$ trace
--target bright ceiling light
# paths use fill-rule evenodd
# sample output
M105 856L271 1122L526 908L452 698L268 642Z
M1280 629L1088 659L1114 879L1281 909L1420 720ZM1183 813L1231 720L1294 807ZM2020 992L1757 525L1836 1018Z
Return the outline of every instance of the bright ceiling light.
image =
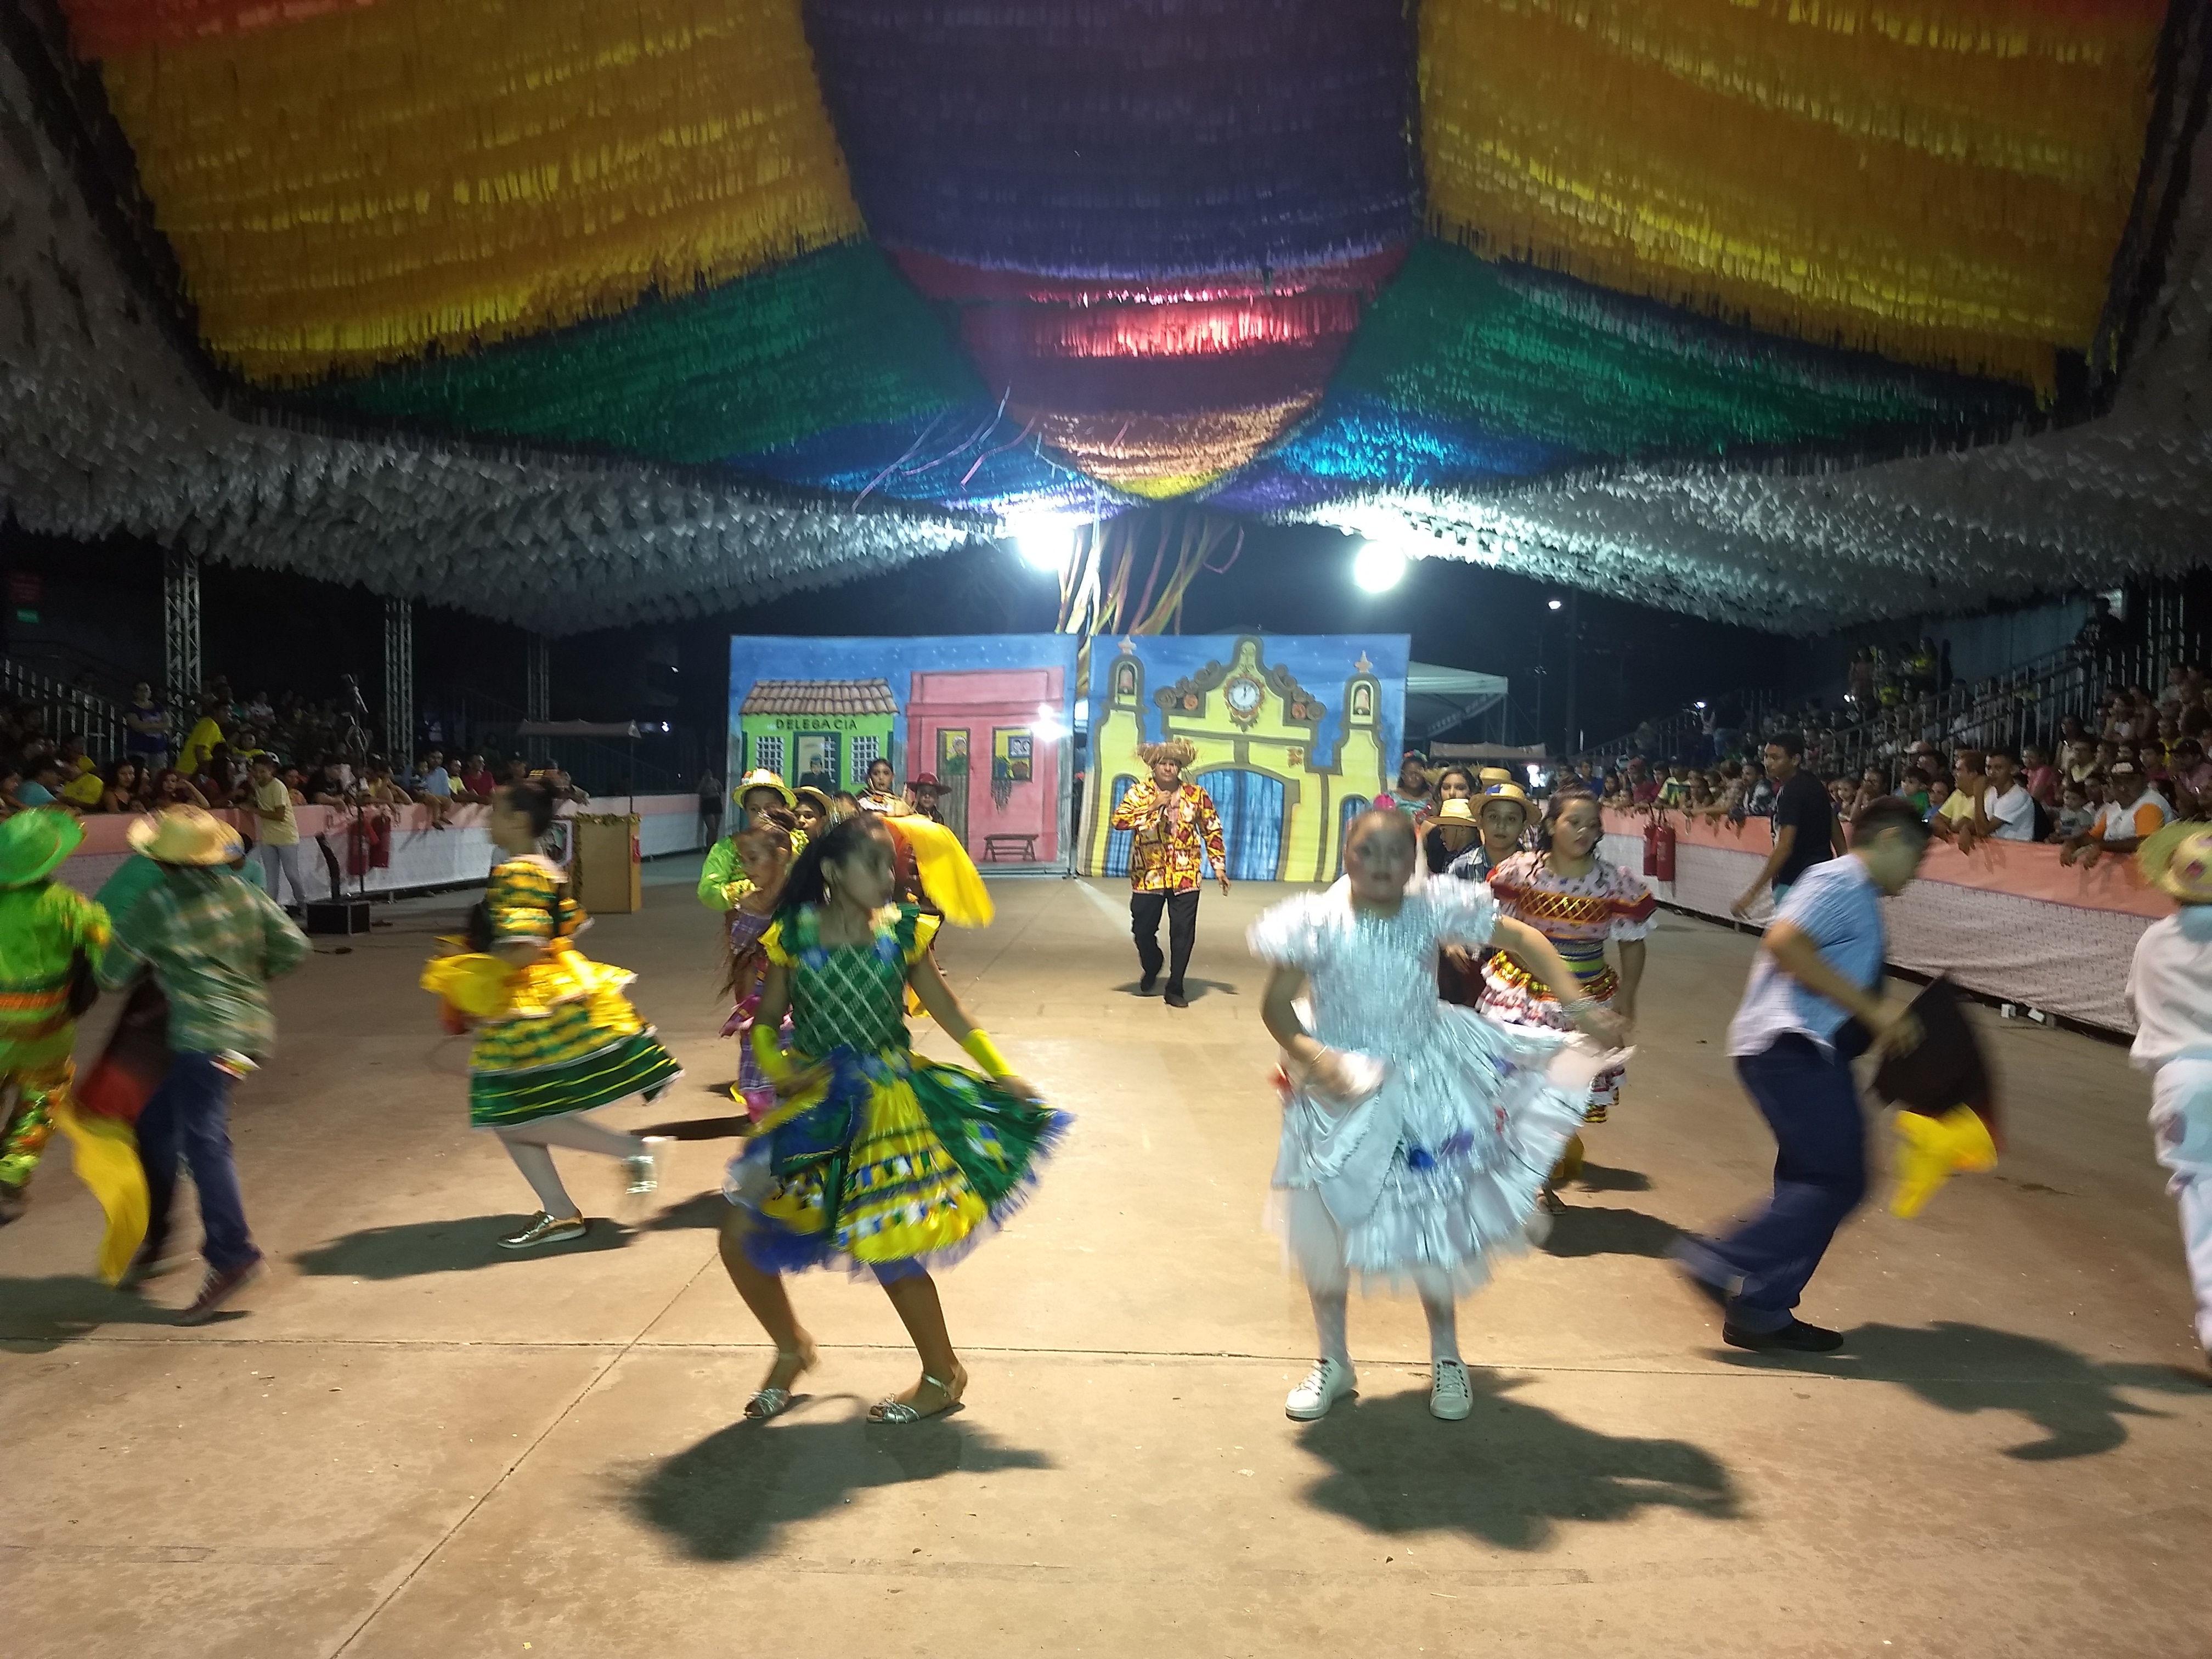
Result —
M1074 551L1074 526L1064 520L1041 519L1016 523L1010 527L1016 550L1026 563L1041 571L1057 572L1064 568Z
M1353 557L1352 572L1354 581L1362 590L1374 594L1388 591L1397 586L1406 574L1407 561L1404 554L1395 547L1374 541L1363 542Z
M1557 611L1562 609L1563 601L1557 598L1553 598L1547 601L1548 609L1553 611Z

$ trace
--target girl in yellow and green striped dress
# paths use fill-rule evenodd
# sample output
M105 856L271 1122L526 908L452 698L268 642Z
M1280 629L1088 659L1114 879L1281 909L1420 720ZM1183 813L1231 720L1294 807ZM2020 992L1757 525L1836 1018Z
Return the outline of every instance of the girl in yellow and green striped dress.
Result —
M815 1348L795 1319L781 1273L832 1263L874 1274L915 1340L924 1371L918 1384L873 1407L871 1421L908 1424L957 1404L968 1377L953 1351L929 1267L955 1261L1020 1202L1038 1161L1067 1122L1008 1068L988 1037L969 1020L929 956L939 920L912 903L892 903L896 880L891 833L874 813L843 819L808 848L787 876L775 922L761 942L768 963L750 1040L779 1099L728 1171L722 1255L735 1285L775 1342L778 1352L746 1415L762 1420L787 1409L797 1378L815 1364ZM915 1056L905 1018L908 991L988 1075ZM776 1035L787 1007L793 1016L793 1047L783 1048Z
M572 941L587 921L560 867L534 850L554 817L550 789L535 780L502 788L494 801L490 830L495 844L514 855L492 870L477 924L482 948L443 957L431 962L421 981L477 1032L469 1063L471 1122L495 1132L541 1200L543 1211L501 1244L517 1250L582 1237L588 1225L562 1184L548 1149L557 1145L623 1159L631 1194L647 1194L658 1188L658 1139L608 1129L584 1114L635 1093L653 1099L680 1075L680 1068L623 994L634 975L588 959Z

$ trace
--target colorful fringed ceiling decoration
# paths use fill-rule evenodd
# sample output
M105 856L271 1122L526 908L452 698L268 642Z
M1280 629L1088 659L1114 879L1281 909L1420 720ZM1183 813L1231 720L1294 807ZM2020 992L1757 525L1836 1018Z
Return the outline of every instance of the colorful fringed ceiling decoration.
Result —
M807 16L825 88L873 234L896 250L916 286L958 310L960 335L990 391L1083 470L1130 495L1158 499L1189 492L1246 464L1317 403L1363 307L1401 256L1414 217L1407 131L1412 45L1401 0L1294 0L1269 6L1263 27L1242 7L1178 0L1117 8L1080 0L947 8L875 0L810 0Z
M225 4L206 0L64 0L82 54L99 58L109 98L214 355L259 382L293 382L514 336L620 310L651 291L680 294L859 234L861 224L816 85L795 0L383 0L349 5Z
M1413 61L1404 0L807 0L806 17L823 84L872 234L886 244L987 267L1060 276L1146 276L1245 272L1343 259L1403 243L1415 216L1407 135Z
M1429 218L1441 232L1488 253L1533 260L1607 287L1722 313L1803 338L2051 387L2055 351L2091 345L2135 187L2154 91L2162 0L1425 0L1420 9L1421 128Z
M1338 392L1468 425L1492 440L1521 436L1590 458L1717 455L1746 447L1867 443L1892 430L1984 428L2026 412L2027 398L1995 386L1811 348L1634 301L1523 266L1498 266L1438 242L1424 243L1369 317L1336 379Z
M1617 460L1721 456L1745 449L1783 450L1808 444L1871 446L1903 434L1990 428L2030 412L2026 391L1812 348L1694 318L1526 267L1492 264L1447 244L1420 244L1352 343L1320 416L1258 467L1211 498L1212 505L1279 512L1381 485L1405 489L1461 485Z
M700 295L643 303L619 317L337 384L331 396L346 407L453 431L552 439L682 463L714 462L793 443L828 428L884 422L982 400L981 385L920 297L904 284L871 243L844 243ZM878 467L896 459L904 444L876 459Z
M2051 406L2063 365L2130 296L2112 288L2131 214L2159 79L2161 0L27 0L62 9L78 57L95 64L208 353L286 407L332 418L724 470L748 481L979 515L1109 515L1133 501L1201 494L1212 508L1292 514L1380 492L1478 493L1577 469L1966 446Z

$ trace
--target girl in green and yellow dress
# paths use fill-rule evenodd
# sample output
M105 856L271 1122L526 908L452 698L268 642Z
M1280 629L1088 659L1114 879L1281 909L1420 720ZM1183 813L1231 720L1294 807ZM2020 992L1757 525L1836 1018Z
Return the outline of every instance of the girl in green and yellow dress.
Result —
M816 1349L793 1315L782 1273L832 1263L874 1274L918 1348L923 1375L915 1386L872 1408L871 1421L909 1424L958 1403L968 1376L954 1352L930 1268L956 1261L1016 1206L1067 1119L1042 1104L963 1012L928 954L939 921L914 903L891 903L896 880L892 834L874 813L840 820L797 859L762 947L768 963L750 1041L779 1101L729 1169L721 1253L734 1285L774 1341L777 1354L746 1415L765 1420L787 1409L797 1378L816 1364ZM908 991L988 1076L918 1058L912 1051L905 1018ZM781 1048L776 1035L787 1008L793 1018L793 1047Z
M543 1210L520 1231L499 1240L505 1248L520 1249L581 1237L588 1225L562 1182L549 1148L569 1147L622 1159L631 1194L649 1194L658 1187L658 1140L611 1129L586 1114L635 1093L653 1099L680 1075L680 1068L622 994L635 975L585 957L572 941L588 920L568 890L566 872L536 850L554 817L550 787L534 779L502 787L495 797L489 832L495 845L511 855L490 872L484 903L473 920L469 950L433 960L421 982L447 1002L450 1022L477 1030L470 1062L470 1110L473 1126L495 1131L540 1199Z

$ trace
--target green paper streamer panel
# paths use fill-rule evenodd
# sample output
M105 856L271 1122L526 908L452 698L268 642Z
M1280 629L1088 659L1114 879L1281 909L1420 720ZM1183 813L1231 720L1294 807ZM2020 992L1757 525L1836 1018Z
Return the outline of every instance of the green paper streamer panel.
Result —
M1960 428L2014 416L2033 406L2026 392L1988 382L1908 370L1858 354L1809 347L1615 295L1528 267L1488 263L1450 244L1420 243L1355 334L1332 389L1341 394L1364 394L1431 418L1468 422L1484 431L1609 457L1713 454L1743 447L1844 442L1898 428Z
M434 359L324 389L323 398L349 409L464 433L500 434L605 446L627 453L683 463L708 463L787 445L831 427L893 421L982 397L981 383L927 304L897 276L872 243L850 241L702 294L646 301L617 317L458 357Z

